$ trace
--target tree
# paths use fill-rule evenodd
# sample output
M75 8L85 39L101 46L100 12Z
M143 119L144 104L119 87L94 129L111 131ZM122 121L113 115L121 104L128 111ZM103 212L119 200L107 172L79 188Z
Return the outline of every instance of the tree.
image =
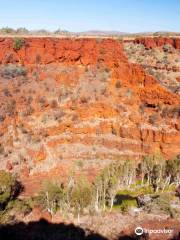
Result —
M132 183L134 182L136 175L136 170L135 165L133 161L128 159L129 160L127 160L120 164L117 164L116 171L116 175L117 173L120 188L125 188L125 187L129 188Z
M180 183L180 156L177 156L175 159L171 160L167 160L165 164L165 181L163 189L164 190L166 186L170 184L174 184L175 183L177 187Z
M106 207L107 202L108 203L110 196L110 187L111 189L110 179L113 174L112 175L113 170L113 166L111 165L109 165L105 167L96 178L93 184L94 188L93 191L95 196L94 203L94 207L96 211L99 211L100 208L103 208L104 211Z
M146 179L148 185L152 184L151 183L153 170L153 167L155 172L155 170L154 165L158 165L158 163L161 167L162 169L162 165L164 162L164 160L161 154L157 153L156 154L148 155L144 157L142 161L139 165L139 169L142 177L142 179L141 183L144 184L144 180ZM157 167L156 170L157 172Z
M84 209L85 208L90 205L92 198L92 192L90 184L84 177L81 177L77 180L76 180L75 184L70 194L70 201L71 207L73 207L75 211L76 214L77 212L78 219L78 223L80 220L80 214L83 213Z
M158 191L158 190L161 186L163 180L164 164L165 162L163 157L160 153L156 153L156 154L145 156L141 162L138 165L136 169L136 174L139 176L141 176L141 185L144 185L146 179L146 181L147 185L151 185L153 187L154 191Z
M157 192L162 186L164 180L164 176L165 162L164 158L161 153L157 153L153 155L153 161L154 163L151 174L151 184L155 192Z
M104 169L103 169L99 177L99 198L100 206L104 207L103 208L103 210L105 210L107 201L107 192L109 183L110 171L109 166L108 166Z
M180 201L180 184L178 187L177 185L175 192L175 197L176 195L179 199Z
M109 197L109 201L110 211L112 210L114 202L114 198L115 199L118 188L118 179L116 175L112 176L111 176L109 180L108 190L107 193Z
M94 197L93 201L95 210L98 211L102 208L105 211L107 204L110 208L111 211L112 209L117 191L120 187L120 185L122 181L121 177L122 175L122 165L117 162L115 162L105 167L101 172L96 178L93 184L93 197Z
M151 175L151 180L152 186L154 190L154 192L157 192L159 188L159 183L161 180L161 173L160 175L161 171L161 166L159 164L155 164L153 167Z
M107 168L107 179L106 196L106 202L110 208L110 212L111 211L114 203L114 200L116 196L117 191L120 187L121 182L120 178L121 170L120 165L117 161L115 162L110 164Z
M65 202L65 194L64 187L61 183L60 187L57 183L50 182L49 181L45 182L43 188L40 192L38 198L38 203L40 203L43 207L45 209L52 215L60 208L62 207L64 202Z
M101 192L101 188L100 185L101 187L100 183L101 185L101 180L99 176L98 175L92 185L93 186L92 191L92 200L94 204L93 203L95 211L98 212L100 207Z

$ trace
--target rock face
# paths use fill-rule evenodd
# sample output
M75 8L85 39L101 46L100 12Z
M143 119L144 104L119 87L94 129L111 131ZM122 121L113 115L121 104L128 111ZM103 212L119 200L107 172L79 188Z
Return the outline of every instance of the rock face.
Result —
M40 38L29 38L25 39L23 46L19 50L13 49L13 45L16 40L11 38L0 38L0 63L22 63L26 65L31 64L48 64L53 63L76 64L81 64L85 66L91 64L96 64L101 54L102 58L101 61L105 61L108 65L112 65L116 62L121 61L123 57L122 49L122 45L117 42L110 39L106 40L102 40L90 39L70 39ZM107 53L103 55L103 49Z
M137 39L133 41L124 43L124 48L128 56L129 62L140 64L143 68L147 74L151 75L163 86L169 91L176 93L180 93L179 75L180 77L180 50L176 48L176 42L178 42L178 39L158 38L153 39L153 38Z
M22 178L33 176L36 181L36 187L43 177L57 178L66 176L70 170L84 171L90 177L96 174L97 170L115 159L120 159L126 157L139 160L143 155L160 152L167 158L172 157L179 153L180 139L180 130L179 113L180 98L178 93L170 91L166 88L154 77L146 72L140 64L130 62L124 50L124 43L117 40L107 39L81 39L27 38L23 39L23 44L19 50L14 49L14 42L18 39L8 38L0 38L0 154L1 168L5 168L22 173ZM158 46L163 42L172 41L173 47L179 48L178 41L173 40L146 40L140 41L150 47ZM27 184L32 184L30 180Z
M136 38L134 41L134 43L138 43L139 45L139 43L143 44L146 48L151 48L160 47L166 44L170 45L176 49L180 49L180 38L176 38L160 37L143 37L139 38Z

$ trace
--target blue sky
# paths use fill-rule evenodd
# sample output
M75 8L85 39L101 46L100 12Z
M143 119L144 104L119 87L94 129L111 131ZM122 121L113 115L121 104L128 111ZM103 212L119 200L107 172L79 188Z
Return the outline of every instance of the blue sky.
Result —
M43 29L54 30L58 28L65 29L71 31L100 30L117 30L123 32L132 32L155 31L163 30L170 31L180 31L180 0L58 0L0 0L0 27L8 26L13 28L24 27L31 29Z

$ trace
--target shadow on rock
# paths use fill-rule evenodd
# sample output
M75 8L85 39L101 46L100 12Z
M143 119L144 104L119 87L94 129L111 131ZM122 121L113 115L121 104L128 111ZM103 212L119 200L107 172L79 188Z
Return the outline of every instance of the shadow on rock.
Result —
M35 222L30 222L26 224L22 222L17 223L13 224L4 225L0 225L0 239L5 240L107 240L106 238L98 234L92 232L86 234L85 230L72 224L67 225L63 223L58 224L50 223L47 221L43 219L39 220L41 221Z
M14 224L0 225L0 240L110 240L97 233L95 233L87 229L85 230L80 227L70 224L59 223L59 224L55 223L51 223L44 219L42 219L39 221L26 223L22 222L16 223ZM118 235L120 236L115 240L149 240L151 239L148 234L144 234L140 236L134 235L135 234L129 235L123 234ZM178 240L180 236L178 232L171 240Z

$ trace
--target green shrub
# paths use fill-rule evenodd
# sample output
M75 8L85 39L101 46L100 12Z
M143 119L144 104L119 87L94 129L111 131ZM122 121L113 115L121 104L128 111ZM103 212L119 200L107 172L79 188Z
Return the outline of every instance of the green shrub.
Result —
M151 186L150 185L148 186L142 186L141 187L140 182L136 182L138 183L132 184L130 189L127 189L119 191L118 192L117 194L122 195L128 195L132 197L136 197L142 194L144 195L148 194L152 194L153 192L153 190Z
M21 189L21 186L14 176L11 174L2 170L0 172L0 208L3 209L8 203L11 200L18 194Z
M127 200L122 200L122 202L120 206L120 208L122 212L126 212L132 207L137 207L137 203L136 199L125 199Z
M25 40L21 38L15 38L13 42L13 48L16 50L20 50L25 44Z
M9 212L10 211L0 211L0 224L7 224L15 222L14 221L14 216L10 215Z
M170 52L172 47L170 47L172 46L168 44L164 44L163 47L162 47L164 52Z
M137 194L133 189L123 189L125 190L118 191L118 192L115 198L115 203L113 209L115 206L115 210L117 208L121 210L122 212L126 212L130 209L128 208L134 207L138 207L136 198Z
M7 206L6 209L7 210L9 211L13 209L16 213L20 213L24 215L24 216L28 214L32 211L32 209L28 201L29 200L22 200L16 199L11 201L10 201Z

